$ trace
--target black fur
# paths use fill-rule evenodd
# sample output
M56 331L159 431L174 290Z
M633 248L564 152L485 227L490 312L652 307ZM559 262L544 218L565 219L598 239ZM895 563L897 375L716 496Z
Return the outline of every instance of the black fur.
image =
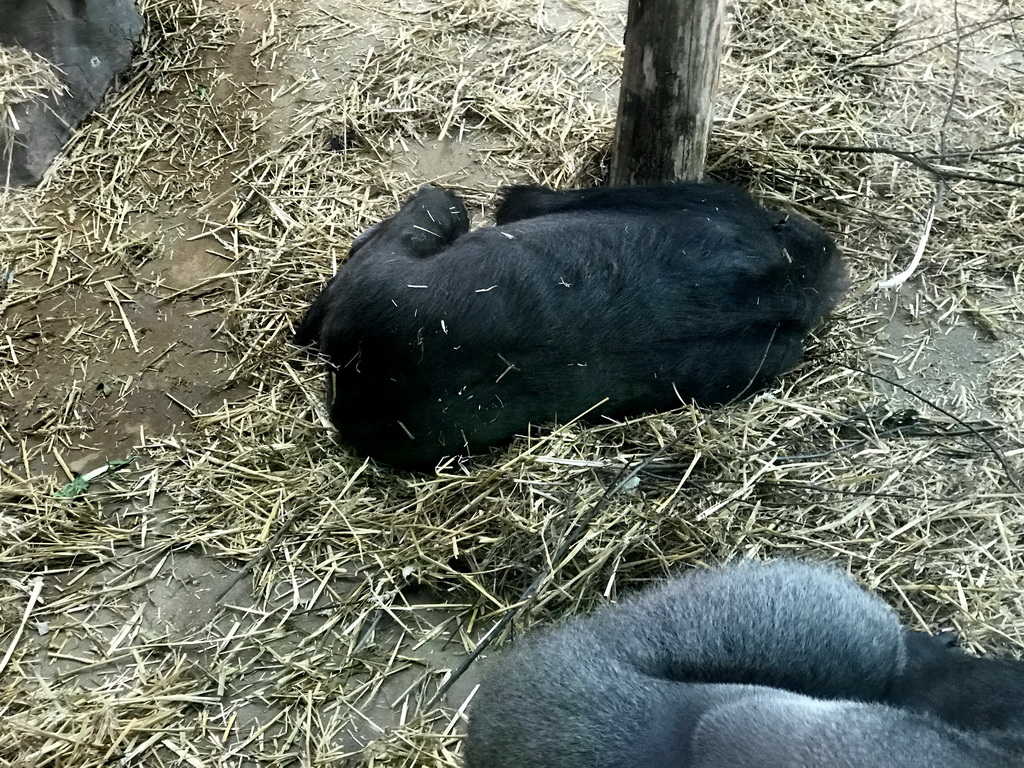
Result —
M935 636L909 631L906 636L908 659L904 672L894 680L887 701L896 706L933 715L963 730L987 732L994 738L1003 730L1012 741L1024 740L1024 664L1016 660L973 657L955 646L954 637L950 632Z
M445 456L476 451L505 442L531 425L570 420L603 402L589 417L621 418L680 406L682 400L719 405L760 389L800 360L803 338L834 306L845 286L842 262L826 232L800 216L763 210L737 189L719 185L676 184L664 186L555 192L537 187L508 189L497 214L498 225L469 232L466 209L455 194L425 185L393 216L364 233L355 241L350 258L319 296L295 332L298 344L315 343L334 365L330 414L343 439L361 452L397 466L425 469Z
M492 663L471 705L465 751L468 768L886 768L999 768L1024 765L1024 662L980 659L965 655L942 640L903 630L893 612L839 571L816 565L779 561L694 572L592 614L529 635Z

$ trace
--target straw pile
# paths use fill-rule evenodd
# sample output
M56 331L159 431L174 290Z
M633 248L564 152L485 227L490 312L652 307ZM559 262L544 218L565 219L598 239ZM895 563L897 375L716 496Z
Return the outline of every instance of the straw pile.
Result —
M735 7L709 164L712 176L744 184L769 202L790 202L835 231L851 263L855 288L799 366L765 396L718 411L681 410L617 424L539 432L488 458L427 477L399 475L359 460L337 444L323 414L321 365L288 345L288 329L361 229L385 215L423 180L455 187L482 221L497 185L528 180L561 186L599 182L613 125L624 4L605 0L285 3L230 12L210 3L148 0L141 52L120 95L83 127L42 190L3 197L0 308L0 414L0 566L0 759L23 765L458 765L462 712L476 672L474 664L439 702L431 700L452 669L533 585L515 628L585 609L673 570L744 556L796 555L837 560L892 602L914 627L955 628L975 650L1019 653L1024 646L1021 461L1024 417L1022 267L1024 263L1023 50L1008 8L992 1L971 6L840 0L827 4L753 0ZM134 463L98 478L75 500L54 495L72 477L73 456L96 459L101 411L121 402L120 422L133 424L132 397L148 387L166 388L175 423L137 433ZM899 293L873 287L903 270L920 249L921 263ZM191 354L157 334L206 328ZM214 383L204 403L180 394L195 378ZM113 388L106 398L95 391L98 375Z

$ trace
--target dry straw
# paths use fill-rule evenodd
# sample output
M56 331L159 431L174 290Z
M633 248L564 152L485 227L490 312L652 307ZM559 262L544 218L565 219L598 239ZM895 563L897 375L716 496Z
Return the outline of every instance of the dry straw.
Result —
M608 0L399 2L249 5L238 18L200 1L149 0L140 52L119 95L81 129L42 190L5 196L0 261L10 278L0 289L0 403L0 473L0 656L11 655L0 676L0 759L19 765L282 765L455 766L476 663L432 704L451 671L514 606L521 610L494 647L519 628L591 607L675 570L747 556L804 556L838 561L887 598L913 627L958 629L973 649L1018 653L1024 644L1021 465L1024 214L1021 204L1024 80L1016 21L1005 5L744 2L735 4L709 164L712 176L743 184L771 204L791 204L835 231L855 278L850 296L809 346L808 360L763 396L713 412L689 408L617 424L542 430L491 456L429 476L400 475L361 460L336 443L322 410L322 366L287 343L290 326L344 256L350 239L426 180L456 188L482 222L498 185L529 180L561 186L599 182L611 138L624 8ZM97 481L76 501L55 498L82 446L98 440L98 413L113 396L132 420L131 396L154 386L177 428L142 428L134 464ZM899 295L868 289L905 269L920 246L921 262ZM186 386L199 378L220 387L202 405ZM207 259L206 271L183 280L174 270L189 259ZM205 329L205 337L158 335L184 321ZM606 491L643 462L641 469L609 499ZM944 194L923 237L938 182ZM96 391L97 377L114 384L106 401Z

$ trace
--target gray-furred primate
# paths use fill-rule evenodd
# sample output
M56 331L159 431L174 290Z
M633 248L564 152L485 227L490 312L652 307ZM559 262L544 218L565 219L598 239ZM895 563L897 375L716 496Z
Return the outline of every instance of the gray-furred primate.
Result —
M333 377L329 390L331 417L343 440L363 454L399 467L430 469L443 457L475 452L507 442L533 425L568 421L593 408L588 419L619 418L679 407L682 403L723 404L761 389L800 360L805 335L831 310L845 289L844 266L832 240L819 226L797 215L764 210L737 189L723 185L682 183L661 186L554 191L535 186L506 189L493 226L469 231L467 209L455 193L424 185L392 216L356 237L349 257L310 308L294 334L297 344L314 344L332 361Z
M471 705L465 751L468 768L908 768L999 768L1024 765L1024 662L976 658L959 651L946 638L902 629L894 612L839 571L823 566L784 560L691 572L589 615L530 633L490 665Z

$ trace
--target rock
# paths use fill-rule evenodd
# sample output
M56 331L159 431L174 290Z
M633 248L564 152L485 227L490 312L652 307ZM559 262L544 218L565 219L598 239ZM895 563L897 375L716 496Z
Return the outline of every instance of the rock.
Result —
M133 0L0 0L0 45L24 48L45 58L59 69L59 76L65 87L63 93L37 92L35 97L13 103L9 94L0 92L0 109L10 104L13 115L13 145L7 142L0 146L0 179L8 186L24 186L38 183L47 167L69 138L74 127L99 104L116 76L126 70L130 63L133 47L141 32L142 22ZM0 111L0 121L11 124L11 116Z

